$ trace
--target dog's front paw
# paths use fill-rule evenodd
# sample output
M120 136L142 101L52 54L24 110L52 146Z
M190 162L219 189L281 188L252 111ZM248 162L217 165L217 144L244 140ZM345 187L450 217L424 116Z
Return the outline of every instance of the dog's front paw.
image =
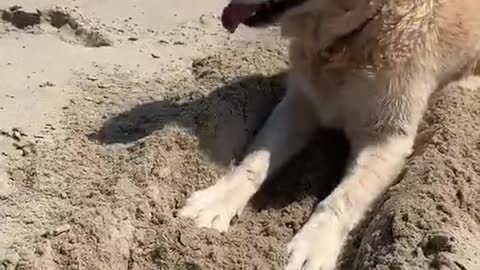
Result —
M329 217L331 216L324 213L314 214L314 215L294 237L287 246L289 256L286 270L331 270L335 269L337 259L342 247L345 237L340 225L336 218Z
M235 215L239 215L243 210L247 203L251 194L251 189L248 182L245 182L240 179L231 179L223 180L223 179L214 185L203 190L194 192L187 201L185 206L180 211L180 216L193 219L198 227L203 227L212 228L221 231L227 231L230 225L231 220Z

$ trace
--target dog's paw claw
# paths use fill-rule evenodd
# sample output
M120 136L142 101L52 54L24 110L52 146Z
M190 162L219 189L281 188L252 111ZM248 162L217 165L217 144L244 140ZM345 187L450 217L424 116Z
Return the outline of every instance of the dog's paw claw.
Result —
M344 237L338 223L327 217L325 220L314 225L307 223L294 237L287 246L288 254L288 263L285 269L288 270L334 270L336 265L337 258L341 250L344 241Z
M185 205L180 211L179 214L181 217L193 219L197 227L202 227L215 229L222 232L227 231L230 225L231 220L235 215L240 214L249 198L241 195L243 194L237 189L242 187L241 185L236 188L230 183L220 182L204 190L197 191L190 196Z

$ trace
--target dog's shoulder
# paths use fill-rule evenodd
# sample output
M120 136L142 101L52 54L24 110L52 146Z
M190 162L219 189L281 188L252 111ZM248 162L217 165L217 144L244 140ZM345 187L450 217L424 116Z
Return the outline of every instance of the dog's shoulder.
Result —
M445 73L463 68L479 57L480 47L480 17L476 13L480 7L480 0L434 0L424 1L404 0L388 1L376 0L381 2L381 7L373 17L368 18L351 32L336 40L325 50L319 52L315 44L323 33L319 32L308 33L305 29L318 29L319 24L325 22L311 17L295 21L298 25L297 37L291 49L293 61L300 65L305 64L313 59L319 63L314 65L318 68L324 66L335 66L345 69L360 69L372 71L390 71L398 73L406 69L415 70L415 67Z

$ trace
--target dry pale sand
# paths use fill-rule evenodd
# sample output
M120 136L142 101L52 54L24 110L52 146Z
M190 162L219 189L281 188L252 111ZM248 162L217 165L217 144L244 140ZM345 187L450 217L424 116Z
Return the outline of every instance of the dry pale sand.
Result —
M278 37L277 28L258 31L244 29L230 36L219 26L218 15L225 1L221 0L102 1L2 0L0 6L0 270L49 269L281 269L285 262L285 245L308 216L314 204L331 190L342 174L349 144L334 131L321 131L306 149L265 186L242 216L234 221L228 234L194 227L190 221L177 218L176 213L190 193L214 182L225 169L241 157L244 148L283 93L283 72L287 65L285 45ZM447 86L435 98L422 126L415 152L398 181L378 202L367 219L352 234L340 260L338 270L361 269L395 270L438 269L480 270L480 79L471 77Z

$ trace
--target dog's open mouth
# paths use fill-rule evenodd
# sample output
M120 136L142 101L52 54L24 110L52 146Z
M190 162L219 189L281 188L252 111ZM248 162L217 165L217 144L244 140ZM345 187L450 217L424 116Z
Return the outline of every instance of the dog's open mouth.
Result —
M225 28L232 33L234 32L241 23L250 27L258 27L268 25L272 23L285 12L305 1L306 0L270 0L260 4L247 4L231 3L223 10L222 19L222 23Z

